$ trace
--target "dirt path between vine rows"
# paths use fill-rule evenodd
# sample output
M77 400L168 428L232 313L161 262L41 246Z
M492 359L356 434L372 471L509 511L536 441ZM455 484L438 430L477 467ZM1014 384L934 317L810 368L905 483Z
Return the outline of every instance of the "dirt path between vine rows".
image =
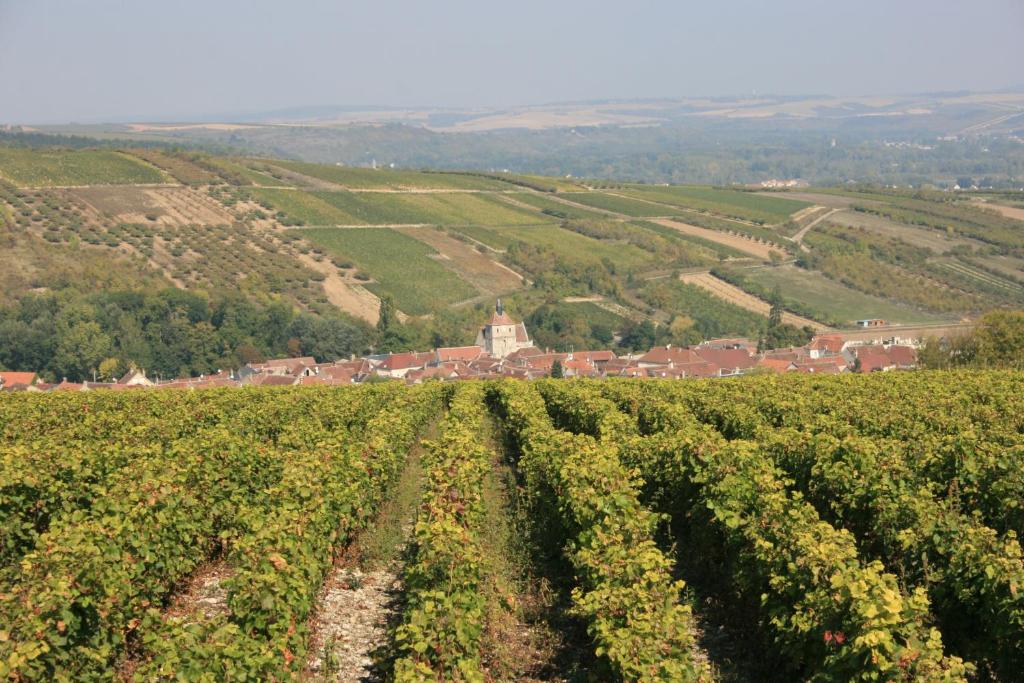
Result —
M406 465L374 522L345 551L336 561L321 590L311 627L305 680L350 683L385 680L382 658L394 624L399 615L402 591L402 571L421 495L422 474L418 444L409 455Z

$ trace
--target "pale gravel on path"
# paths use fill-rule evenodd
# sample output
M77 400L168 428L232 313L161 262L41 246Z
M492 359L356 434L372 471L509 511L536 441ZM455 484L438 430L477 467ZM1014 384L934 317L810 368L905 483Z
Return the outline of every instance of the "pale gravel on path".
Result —
M357 568L336 570L327 582L320 604L316 640L310 646L311 657L307 669L314 680L334 680L344 683L379 680L374 668L373 653L387 641L389 624L397 614L397 597L401 590L400 564L394 563L388 567L365 573ZM324 662L329 647L331 662Z

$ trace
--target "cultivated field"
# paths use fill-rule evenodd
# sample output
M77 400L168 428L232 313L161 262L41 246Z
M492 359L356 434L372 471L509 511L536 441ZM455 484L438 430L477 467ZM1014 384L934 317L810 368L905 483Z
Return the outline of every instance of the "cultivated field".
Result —
M901 680L943 683L1014 679L1024 662L1024 556L1020 547L1023 452L1024 376L1015 372L921 372L831 377L792 376L680 382L606 381L473 382L236 390L0 394L0 497L4 536L0 554L0 676L14 680L269 680L526 681L571 679L579 672L600 681Z
M767 317L771 307L769 303L752 295L737 287L716 277L710 273L700 272L698 273L684 273L678 278L685 283L695 285L730 303ZM831 329L821 323L784 311L782 318L784 323L793 325L799 328L806 326L820 332L827 331Z
M437 258L437 252L423 242L391 229L373 228L311 228L294 232L321 248L330 256L351 259L359 268L372 275L373 281L365 287L378 295L389 294L393 297L399 310L411 315L427 314L447 305L475 297L480 293Z
M785 254L780 250L773 248L768 245L743 236L731 234L687 224L678 220L666 219L654 219L652 222L672 229L686 235L717 243L738 251L766 261L771 260L772 254L775 254L777 258L784 258Z
M944 320L943 316L929 313L859 292L829 279L818 273L788 266L750 270L746 276L769 291L777 285L785 298L799 301L818 311L829 314L838 321L847 322L861 319L878 318L900 323L933 322Z
M442 259L445 265L452 269L462 278L482 293L497 296L523 287L523 278L512 269L494 260L471 243L466 242L439 228L400 228L396 230L428 245L437 251L437 258Z
M0 146L0 177L20 187L44 187L119 184L149 184L166 182L168 178L155 168L122 152L91 150L81 151L47 150L43 151Z
M156 188L129 186L117 186L105 187L93 186L68 190L70 194L94 208L104 216L123 223L157 223L163 225L186 225L190 224L209 225L227 225L233 221L233 217L222 205L199 191L182 187L162 187Z

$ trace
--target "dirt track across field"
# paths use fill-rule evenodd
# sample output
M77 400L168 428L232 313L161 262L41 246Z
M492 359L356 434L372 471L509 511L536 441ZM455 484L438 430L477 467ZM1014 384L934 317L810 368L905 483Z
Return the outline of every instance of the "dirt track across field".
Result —
M1012 207L989 202L979 201L974 201L978 205L993 210L1006 217L1024 221L1024 208Z
M456 272L478 289L490 295L499 294L521 288L524 280L519 274L476 249L473 245L455 238L448 233L438 229L426 227L424 228L409 228L397 230L436 249L443 263Z
M768 303L754 296L731 284L726 282L707 272L681 274L679 279L685 283L695 285L728 302L753 312L767 317L771 308ZM786 312L783 315L783 322L798 327L809 326L817 332L824 332L831 331L830 327L809 319Z
M785 260L786 254L780 250L748 238L719 231L691 225L674 220L661 218L649 219L660 225L674 229L682 233L722 244L764 260L769 261L773 252Z
M339 275L337 270L329 260L319 261L308 255L296 252L296 256L305 266L323 274L326 278L321 283L328 299L333 305L342 310L375 325L379 318L380 301L378 297L361 286L348 283Z

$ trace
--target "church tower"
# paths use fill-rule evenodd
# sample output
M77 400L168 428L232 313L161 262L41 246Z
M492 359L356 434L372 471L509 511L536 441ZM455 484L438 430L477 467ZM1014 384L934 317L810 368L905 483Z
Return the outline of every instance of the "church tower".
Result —
M505 313L500 299L498 299L495 310L490 319L480 330L478 334L476 344L484 349L486 353L496 358L503 358L519 349L533 346L528 336L525 326L522 322L515 322Z

